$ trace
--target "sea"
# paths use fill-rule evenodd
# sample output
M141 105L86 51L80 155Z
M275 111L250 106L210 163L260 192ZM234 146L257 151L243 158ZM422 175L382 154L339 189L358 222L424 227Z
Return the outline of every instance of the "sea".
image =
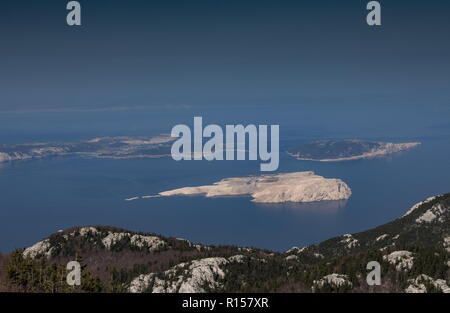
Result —
M214 108L190 107L102 110L72 110L8 112L0 114L0 143L47 142L62 142L83 140L104 136L134 136L168 134L176 124L193 125L193 116L203 116L203 124L253 124L280 125L280 164L277 172L312 171L324 177L341 179L352 188L352 197L346 201L330 201L310 203L263 204L252 202L250 197L229 197L207 198L200 196L184 196L153 198L125 202L126 198L156 194L162 191L188 186L208 185L224 178L261 174L259 161L175 161L169 157L153 159L103 159L76 157L61 157L4 163L0 164L0 251L4 253L31 245L54 232L74 226L105 225L187 239L196 243L216 245L235 245L284 251L294 246L301 247L320 242L334 236L366 230L400 217L415 203L434 195L450 192L450 126L447 107L431 111L425 109L410 110L405 106L393 106L384 108L336 107L321 108L314 105L258 106L236 106ZM383 157L342 162L318 162L296 160L285 153L289 147L321 139L354 139L395 142L422 142L420 146L407 151Z

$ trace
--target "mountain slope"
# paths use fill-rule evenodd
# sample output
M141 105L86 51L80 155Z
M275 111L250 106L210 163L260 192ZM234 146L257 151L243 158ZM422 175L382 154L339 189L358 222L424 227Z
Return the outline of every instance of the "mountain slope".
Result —
M439 245L447 247L450 252L450 217L450 194L432 197L415 205L402 217L383 225L370 230L354 234L347 234L327 240L319 244L304 248L302 253L319 253L328 258L339 256L350 253L355 253L371 249L387 249L390 247L399 247L407 245L418 245L422 246Z
M367 231L335 237L318 244L300 248L295 247L283 253L273 252L261 249L226 246L210 246L195 244L183 239L171 238L153 234L133 232L117 228L101 226L89 227L77 227L56 233L24 250L19 250L3 258L2 272L4 277L0 285L5 290L43 292L191 292L449 292L450 268L450 193L430 198L414 206L403 216L391 222ZM83 266L83 285L74 289L67 288L64 282L66 273L65 266L70 260L78 260ZM366 282L366 264L374 260L381 264L381 286L368 286Z

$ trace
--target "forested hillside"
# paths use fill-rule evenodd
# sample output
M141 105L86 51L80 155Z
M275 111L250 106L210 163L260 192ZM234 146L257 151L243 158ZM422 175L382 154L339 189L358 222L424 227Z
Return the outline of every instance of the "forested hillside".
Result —
M373 229L359 233L342 235L315 245L300 248L294 247L283 253L252 248L228 246L209 246L192 243L184 239L166 237L154 234L132 232L118 228L101 226L89 227L77 227L56 233L28 248L17 250L8 255L0 255L0 291L41 292L450 292L450 193L430 198L414 206L402 217ZM66 263L76 259L82 266L81 286L71 287L66 284ZM366 266L371 260L381 263L381 286L368 286L366 280L367 271Z

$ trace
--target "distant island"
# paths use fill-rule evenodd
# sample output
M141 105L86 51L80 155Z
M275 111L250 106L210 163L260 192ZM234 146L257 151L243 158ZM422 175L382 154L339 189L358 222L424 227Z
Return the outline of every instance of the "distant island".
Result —
M420 142L395 143L385 142L366 141L353 139L351 140L323 140L314 142L291 148L288 150L288 154L300 160L307 160L325 162L342 161L378 157L406 150L414 147L420 145Z
M101 137L83 141L75 142L51 143L33 143L11 144L0 144L0 163L4 162L22 160L39 159L56 156L79 155L100 158L113 158L117 159L155 157L170 156L170 144L175 138L166 135L134 137L121 136L115 137Z
M273 174L254 176L229 178L223 179L211 185L192 187L187 187L161 192L155 196L143 196L142 198L165 196L194 195L203 195L207 197L232 196L243 196L248 195L253 198L252 202L267 203L300 202L312 202L326 200L341 200L348 199L351 195L351 189L346 183L339 179L327 178L317 175L310 171L305 172L300 172ZM132 197L124 200L130 201L139 199L141 197Z

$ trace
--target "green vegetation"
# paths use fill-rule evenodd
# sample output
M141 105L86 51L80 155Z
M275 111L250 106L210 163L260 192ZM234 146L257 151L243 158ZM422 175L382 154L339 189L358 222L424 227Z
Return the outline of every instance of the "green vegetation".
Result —
M99 278L94 276L87 268L80 257L76 259L81 265L81 286L69 286L66 282L67 272L65 266L55 263L50 263L43 259L35 259L24 257L21 250L16 250L11 253L5 274L7 282L16 290L22 292L40 292L53 293L76 292L93 292L97 293L105 290L103 284Z
M440 283L450 281L450 194L445 194L423 203L407 215L384 225L364 232L332 238L319 244L300 249L293 249L286 253L279 253L253 248L242 248L231 246L213 246L195 245L187 241L153 234L136 233L112 227L98 226L83 229L78 227L54 234L47 238L50 245L37 245L46 249L29 257L23 250L17 250L8 255L2 255L0 271L0 287L8 291L31 292L128 292L131 281L140 275L151 273L166 285L191 278L189 267L191 261L207 258L221 257L229 260L220 266L221 275L216 271L212 271L214 285L205 283L201 289L210 292L402 292L423 275L432 278L419 281L427 292L442 292L435 282L440 278ZM66 263L72 260L80 261L82 269L81 286L71 287L66 284ZM368 286L366 282L366 264L371 261L378 261L381 266L382 286ZM387 258L392 252L406 251L412 258L409 266L401 268ZM333 274L346 280L343 284L331 283L323 278ZM144 290L151 291L154 284L151 280ZM420 222L422 216L435 216L425 222ZM160 244L154 247L150 246L155 238ZM106 237L116 239L105 244ZM150 241L133 241L137 237Z

